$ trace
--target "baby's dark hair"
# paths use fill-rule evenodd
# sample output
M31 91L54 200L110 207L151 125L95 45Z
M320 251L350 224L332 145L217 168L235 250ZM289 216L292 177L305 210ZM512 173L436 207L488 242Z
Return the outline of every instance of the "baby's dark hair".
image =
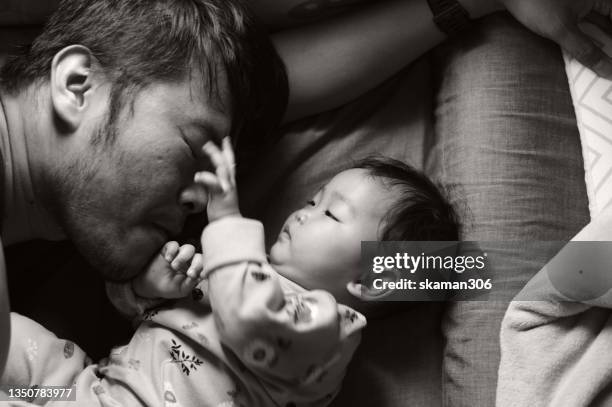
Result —
M352 167L366 170L371 176L399 194L398 198L382 221L384 225L381 232L381 240L386 241L458 241L461 228L459 218L457 213L440 188L422 172L398 160L382 156L374 156L363 159Z

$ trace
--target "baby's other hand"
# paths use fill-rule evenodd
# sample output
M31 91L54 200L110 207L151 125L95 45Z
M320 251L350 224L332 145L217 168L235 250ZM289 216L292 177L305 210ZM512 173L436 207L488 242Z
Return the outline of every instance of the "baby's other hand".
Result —
M196 173L194 180L206 187L209 194L209 199L207 211L209 221L212 222L226 216L241 216L239 211L235 177L235 158L230 140L227 136L222 143L222 150L212 142L206 143L203 147L203 151L209 158L215 169L215 173L205 171Z
M185 297L190 293L200 280L200 275L202 271L202 255L195 252L195 246L187 244L181 246L176 242L172 241L167 243L149 265L144 273L139 274L132 282L134 291L138 296L149 298L166 298L168 299Z

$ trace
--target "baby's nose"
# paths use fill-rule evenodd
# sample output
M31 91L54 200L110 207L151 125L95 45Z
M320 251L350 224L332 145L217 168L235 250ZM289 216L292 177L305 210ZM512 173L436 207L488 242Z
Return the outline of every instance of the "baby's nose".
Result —
M295 218L298 223L298 224L303 225L306 221L308 219L308 215L304 212L298 212L297 214L296 212Z

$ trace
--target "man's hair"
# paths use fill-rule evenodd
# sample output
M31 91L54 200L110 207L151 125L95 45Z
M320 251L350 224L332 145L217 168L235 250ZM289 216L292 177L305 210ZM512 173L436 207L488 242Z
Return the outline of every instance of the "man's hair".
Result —
M385 157L377 156L367 158L356 163L353 167L366 170L370 176L381 182L392 191L399 195L382 221L381 241L458 241L460 233L460 224L458 215L441 190L423 173L400 161Z
M258 26L242 0L62 0L56 12L50 18L43 31L32 44L10 59L0 72L0 84L5 91L15 93L36 82L48 80L53 57L63 48L76 44L83 45L91 51L112 84L108 124L114 124L125 105L131 102L138 91L155 82L171 82L185 79L195 71L204 75L204 91L219 101L220 95L217 85L223 74L227 79L231 106L223 106L232 112L232 135L234 139L246 129L250 132L267 133L279 124L286 107L288 92L287 77L282 63L265 31Z

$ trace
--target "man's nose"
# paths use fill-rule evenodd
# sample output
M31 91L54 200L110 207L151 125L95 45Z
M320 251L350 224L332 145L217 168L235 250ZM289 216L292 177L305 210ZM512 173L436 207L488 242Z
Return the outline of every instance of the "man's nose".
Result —
M199 184L193 183L182 191L179 198L179 202L181 206L187 214L192 214L199 213L205 210L208 202L208 194L205 188Z

